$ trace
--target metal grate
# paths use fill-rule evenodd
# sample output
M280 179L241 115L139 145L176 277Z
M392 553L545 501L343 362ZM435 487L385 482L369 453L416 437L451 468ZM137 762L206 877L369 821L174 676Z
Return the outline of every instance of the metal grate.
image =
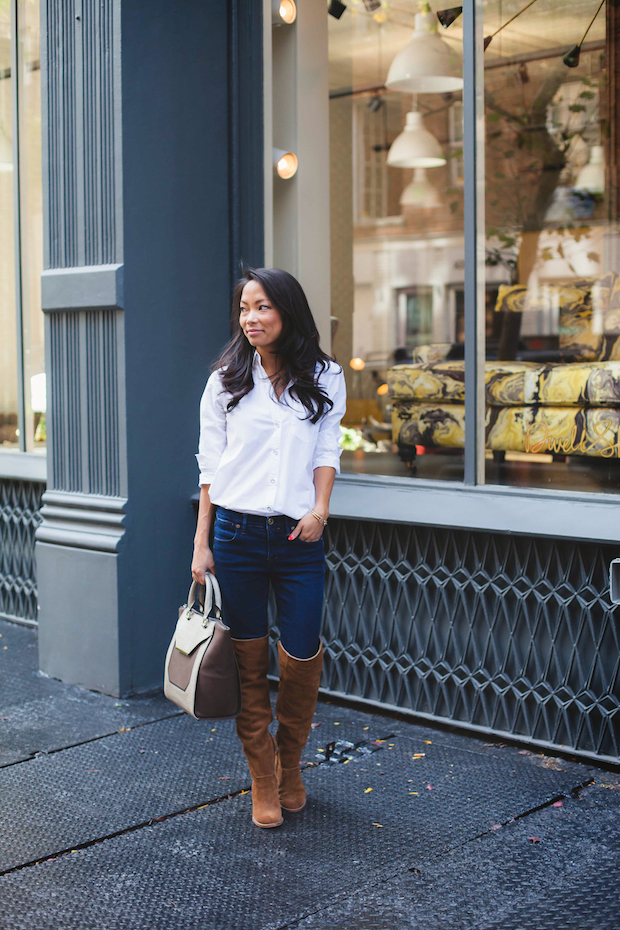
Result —
M617 553L612 546L560 540L331 519L327 541L327 591L323 633L326 655L323 685L329 690L429 715L590 753L615 757L619 756L620 688L618 678L620 643L615 613L608 596L608 564Z
M41 520L40 514L41 498L46 486L42 483L17 480L0 479L0 616L36 622L38 605L34 558L35 531Z

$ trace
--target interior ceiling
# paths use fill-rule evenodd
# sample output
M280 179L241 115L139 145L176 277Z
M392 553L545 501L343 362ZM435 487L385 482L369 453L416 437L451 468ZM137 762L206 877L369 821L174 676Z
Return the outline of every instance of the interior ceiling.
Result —
M362 0L345 0L348 8L339 21L328 15L329 39L329 72L330 90L384 83L392 59L409 40L418 8L418 0L384 0L381 13L388 18L381 24L365 11ZM580 41L599 4L599 0L536 0L532 7L496 36L485 54L485 60L507 58L517 55L540 52L546 49L574 45ZM484 0L484 33L489 35L526 5L527 0ZM458 48L462 48L462 16L446 30L439 26L440 37ZM586 42L605 39L605 10L603 6L588 34ZM431 0L432 11L456 5L456 0Z

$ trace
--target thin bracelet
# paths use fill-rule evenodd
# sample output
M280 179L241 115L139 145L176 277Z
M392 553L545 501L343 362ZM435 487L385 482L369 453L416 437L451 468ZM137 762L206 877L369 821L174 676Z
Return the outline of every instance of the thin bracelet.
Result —
M323 517L315 511L311 509L310 513L321 523L325 526L327 525L327 521L323 519Z

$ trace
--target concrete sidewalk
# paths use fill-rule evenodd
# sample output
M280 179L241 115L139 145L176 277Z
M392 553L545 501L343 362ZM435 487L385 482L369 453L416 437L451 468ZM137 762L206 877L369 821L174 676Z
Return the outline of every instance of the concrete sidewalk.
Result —
M0 929L15 930L273 930L287 927L302 930L492 930L620 930L620 775L581 764L480 741L326 703L319 704L305 756L309 805L277 830L259 830L250 823L249 776L231 723L199 723L181 714L162 697L118 701L45 678L36 671L36 631L0 622Z

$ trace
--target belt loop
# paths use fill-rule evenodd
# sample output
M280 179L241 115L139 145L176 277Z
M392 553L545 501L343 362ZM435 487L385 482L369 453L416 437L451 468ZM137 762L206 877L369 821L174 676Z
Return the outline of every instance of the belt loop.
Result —
M244 535L246 534L246 530L248 517L247 513L243 513L242 528L242 534Z

